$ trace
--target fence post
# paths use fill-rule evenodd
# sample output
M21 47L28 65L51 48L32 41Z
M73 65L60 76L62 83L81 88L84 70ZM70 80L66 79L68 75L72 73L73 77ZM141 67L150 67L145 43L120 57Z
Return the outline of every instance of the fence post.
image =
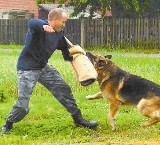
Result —
M81 21L81 47L84 48L85 46L85 40L84 42L85 39L85 35L84 28L85 30L84 26L85 28L84 23L84 18L82 18Z
M101 45L99 46L103 47L104 43L104 20L103 22L104 19L102 17L101 22Z
M160 49L160 19L158 19L158 46Z

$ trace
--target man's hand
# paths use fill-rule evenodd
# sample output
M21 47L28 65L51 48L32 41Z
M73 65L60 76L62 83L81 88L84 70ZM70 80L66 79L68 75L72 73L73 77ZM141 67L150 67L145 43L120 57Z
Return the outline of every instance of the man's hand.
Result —
M55 32L53 28L51 26L47 25L43 25L43 28L45 32Z

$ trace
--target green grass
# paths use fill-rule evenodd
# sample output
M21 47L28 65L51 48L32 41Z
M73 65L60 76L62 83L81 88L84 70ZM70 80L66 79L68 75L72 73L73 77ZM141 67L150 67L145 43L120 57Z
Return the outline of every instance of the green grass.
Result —
M98 51L98 52L103 50L105 52L114 52L127 53L125 52L134 53L140 53L151 54L151 53L155 54L160 53L160 48L147 47L143 46L145 47L140 47L126 46L128 45L124 46L120 46L110 45L106 45L108 46L104 46L103 48L96 47L92 48L93 47L89 48L86 48L86 50L97 51ZM5 50L11 49L13 50L18 49L22 49L23 47L23 45L17 45L13 44L5 45L0 44L0 49L7 49Z
M0 44L0 49L22 49L24 47L21 45L4 45Z
M144 46L145 47L141 47L125 46L121 46L107 45L109 46L105 46L102 48L97 47L93 48L87 48L87 50L89 50L93 51L93 50L98 52L103 50L103 51L107 52L111 52L124 53L136 53L151 54L159 54L160 52L160 48L152 48L154 47L150 48L150 47L148 48Z
M10 134L6 135L0 135L0 144L5 145L31 145L35 144L37 145L70 144L79 144L86 143L86 145L90 144L94 145L105 144L146 144L150 145L152 144L157 145L160 141L160 123L147 128L140 127L141 123L148 119L144 117L135 108L129 107L122 107L117 115L116 121L118 128L118 132L112 132L111 127L107 121L107 117L109 104L102 99L90 101L85 99L85 95L93 94L99 91L97 82L96 82L90 86L82 87L77 81L71 65L69 62L64 62L60 53L56 52L49 61L50 64L57 68L71 87L77 103L82 112L83 116L88 120L95 120L99 122L98 130L92 130L85 128L80 128L75 126L70 115L44 87L39 84L35 88L30 101L30 112L21 122L14 124L14 127ZM114 51L108 52L102 49L94 51L93 53L102 55L107 54L112 54L112 61L120 67L129 72L146 78L159 84L160 84L160 78L159 74L160 70L160 58L156 55L152 56L144 54L143 55L118 52ZM1 69L0 74L0 93L4 95L5 101L0 103L0 128L2 127L10 110L17 98L17 86L16 63L20 51L6 51L0 50Z

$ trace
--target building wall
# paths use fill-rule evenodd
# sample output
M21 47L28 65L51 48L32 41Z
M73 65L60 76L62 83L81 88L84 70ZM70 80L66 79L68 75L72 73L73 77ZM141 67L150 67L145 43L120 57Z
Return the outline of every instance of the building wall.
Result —
M36 3L36 0L0 0L0 9L9 9L7 10L16 9L24 9L29 11L27 12L33 13L35 18L38 18L38 7Z

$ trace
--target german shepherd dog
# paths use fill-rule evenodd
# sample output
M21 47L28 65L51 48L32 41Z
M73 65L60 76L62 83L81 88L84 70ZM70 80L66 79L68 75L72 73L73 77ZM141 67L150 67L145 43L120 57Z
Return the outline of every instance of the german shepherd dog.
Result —
M123 70L117 66L110 60L112 56L110 55L104 57L102 56L95 56L89 52L85 53L94 66L97 71L98 75L97 82L98 80L99 87L101 92L98 93L93 95L87 96L85 97L88 99L93 99L106 98L109 102L110 104L109 113L108 117L113 131L116 131L117 129L115 120L115 116L118 110L120 109L121 105L136 105L139 111L145 116L151 118L150 120L142 124L143 127L149 126L154 124L158 122L160 122L160 85L159 85L144 78L138 77L140 76L133 75Z

